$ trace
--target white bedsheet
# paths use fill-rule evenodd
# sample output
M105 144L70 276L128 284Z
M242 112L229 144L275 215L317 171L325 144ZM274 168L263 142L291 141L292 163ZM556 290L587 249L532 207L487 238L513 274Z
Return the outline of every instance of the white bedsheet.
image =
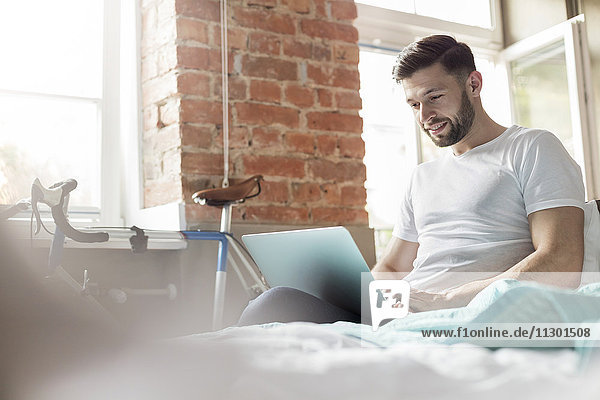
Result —
M258 327L236 328L211 335L185 338L186 342L191 345L196 341L216 342L236 346L241 353L243 361L230 372L233 378L228 388L215 388L216 392L228 398L283 399L354 399L417 398L504 399L508 396L529 393L537 398L549 399L571 397L577 392L577 398L599 398L600 388L598 381L600 366L597 361L582 360L579 354L570 349L538 350L508 348L495 351L469 345L414 345L391 348L362 347L360 341L333 332L325 326L303 323L293 323L265 329Z
M539 350L508 348L495 351L470 345L415 345L386 348L362 346L360 340L343 335L330 326L305 323L294 323L264 327L233 328L214 333L189 336L157 344L147 344L129 350L91 369L84 369L50 383L39 385L39 390L28 399L77 399L83 394L86 399L261 399L301 399L305 400L328 399L509 399L532 398L555 399L600 399L600 358L596 352L591 353L591 359L582 359L579 353L569 349Z

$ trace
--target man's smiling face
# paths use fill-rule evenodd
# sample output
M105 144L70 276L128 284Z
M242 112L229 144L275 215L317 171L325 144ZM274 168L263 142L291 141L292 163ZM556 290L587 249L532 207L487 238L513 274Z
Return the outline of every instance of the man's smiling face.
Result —
M430 137L434 144L440 147L451 146L461 141L467 134L472 127L475 116L475 111L464 86L459 83L455 76L448 74L441 64L437 63L422 69L402 81L406 96L407 102L411 107L417 121L425 133Z

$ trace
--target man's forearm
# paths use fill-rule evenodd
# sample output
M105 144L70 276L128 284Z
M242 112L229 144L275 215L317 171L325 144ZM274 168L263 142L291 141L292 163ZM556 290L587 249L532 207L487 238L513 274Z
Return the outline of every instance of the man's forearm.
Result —
M506 271L492 278L471 282L442 293L428 293L417 290L411 291L411 308L416 311L422 311L431 309L459 307L468 304L475 295L496 280L504 279L534 280L542 283L565 287L576 287L580 281L584 255L584 214L582 208L571 206L564 206L536 211L528 215L532 242L534 252Z
M386 248L385 254L382 258L371 271L375 279L403 279L413 268L413 263L416 257L418 248L418 243L404 240L397 237L392 237Z
M379 261L371 271L372 275L373 275L374 279L403 279L407 275L408 275L410 271L400 271L396 269L393 266Z
M551 285L570 288L577 287L580 282L583 260L583 251L562 251L559 250L551 252L535 251L518 263L504 272L494 277L482 280L474 281L463 285L448 291L447 296L449 302L455 307L466 305L475 295L495 281L503 279L529 280Z

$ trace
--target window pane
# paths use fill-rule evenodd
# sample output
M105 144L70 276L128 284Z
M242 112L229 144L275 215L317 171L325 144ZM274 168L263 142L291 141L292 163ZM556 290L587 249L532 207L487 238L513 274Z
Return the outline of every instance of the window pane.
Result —
M415 12L414 0L356 0L356 3L360 3L377 7L414 14Z
M415 0L416 14L453 22L490 29L492 28L492 24L490 8L490 2L486 0Z
M510 63L512 79L511 91L513 95L515 111L515 122L523 126L540 128L549 130L558 136L572 157L574 157L573 144L573 137L571 121L564 42L560 41Z
M382 8L436 18L442 20L489 29L493 29L492 20L489 0L382 0L358 0L355 2Z
M99 207L99 107L95 102L58 100L39 97L13 96L0 96L0 138L0 204L11 204L20 199L30 197L30 186L35 177L39 177L44 185L48 186L55 182L69 178L78 180L78 187L73 193L70 204L75 206L80 205Z
M392 78L392 69L395 59L395 55L361 51L359 67L361 82L360 92L363 103L361 114L364 122L363 135L366 150L365 159L367 178L365 184L367 191L367 204L371 226L377 228L392 227L396 220L399 202L403 195L405 187L416 161L415 127L410 108L406 105L402 88Z
M102 50L103 0L28 0L26 1L1 1L0 7L0 52L2 59L0 66L0 89L50 93L99 98L102 92Z

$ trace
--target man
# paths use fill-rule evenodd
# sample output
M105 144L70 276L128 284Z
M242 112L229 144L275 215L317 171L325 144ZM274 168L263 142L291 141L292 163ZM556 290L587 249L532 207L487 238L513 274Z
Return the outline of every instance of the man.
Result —
M559 279L564 286L577 286L583 262L584 191L580 169L554 135L546 131L515 126L506 128L493 121L483 109L480 96L483 79L475 67L472 53L468 46L444 35L434 35L422 39L408 46L400 53L393 71L394 79L403 86L408 104L421 128L438 147L450 147L451 151L437 160L419 165L414 172L401 205L398 222L384 256L372 271L376 278L385 278L385 272L394 272L396 278L403 277L411 283L411 310L417 311L466 305L477 293L497 279L527 279L532 276L551 278L552 274L535 274L542 272L570 272Z
M539 272L571 272L560 276L560 284L577 287L583 263L584 190L580 170L556 137L549 132L515 126L506 128L493 121L482 107L480 96L483 78L476 70L472 53L467 45L445 35L433 35L407 46L399 55L393 73L395 80L403 86L408 104L412 109L419 125L437 146L451 148L446 157L417 166L400 208L399 219L385 254L372 271L376 279L405 279L411 283L410 308L415 311L463 306L494 280L510 278L518 279L539 278ZM360 318L308 294L292 288L276 287L262 294L244 310L238 324L245 325L276 321L299 321L330 322L341 320L359 322ZM551 274L544 274L553 283Z

